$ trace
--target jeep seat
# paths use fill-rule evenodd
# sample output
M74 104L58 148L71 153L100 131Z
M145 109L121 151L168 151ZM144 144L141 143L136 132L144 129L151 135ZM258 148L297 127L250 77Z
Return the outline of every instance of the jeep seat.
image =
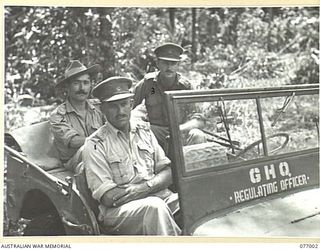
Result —
M211 142L189 145L183 147L183 153L187 171L191 171L205 168L209 168L221 165L227 163L228 161L225 148L217 143Z
M5 135L6 140L6 144L10 144L7 146L12 146L15 141L19 147L16 146L26 157L46 171L62 168L64 167L59 159L59 155L57 150L54 144L53 135L51 131L49 122L45 121L28 126L22 127L15 130Z

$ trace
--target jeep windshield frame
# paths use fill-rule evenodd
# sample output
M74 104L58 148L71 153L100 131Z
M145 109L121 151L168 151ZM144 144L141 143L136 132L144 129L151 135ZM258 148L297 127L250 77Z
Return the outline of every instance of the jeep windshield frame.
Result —
M261 103L269 98L278 98L284 104L277 108L275 117L270 118L271 128L281 120L281 116L285 111L290 109L292 99L302 96L319 96L319 84L307 84L305 85L293 85L278 87L235 89L201 90L171 91L165 92L166 104L169 115L170 141L170 150L169 154L172 161L174 182L179 195L183 225L183 233L188 235L193 233L196 228L204 222L227 214L231 211L270 199L286 196L293 193L313 188L319 188L319 131L317 130L318 136L317 145L278 154L273 154L268 141L271 136L266 132L266 122L265 107ZM186 105L209 102L221 102L244 101L251 100L255 107L258 137L256 138L262 146L261 155L252 159L231 161L228 160L214 166L188 170L186 160L185 149L181 131L179 129L179 109ZM253 195L249 199L236 197L236 192L250 189L256 191L263 185L275 185L277 190L263 195ZM303 185L293 188L283 188L284 183L291 175L309 179ZM275 173L268 179L254 182L250 177L262 173L264 169ZM288 135L282 146L290 142ZM233 138L225 138L231 142ZM287 134L279 133L280 137ZM288 172L280 176L279 172L283 173ZM319 111L316 115L318 120ZM233 136L232 131L229 136Z

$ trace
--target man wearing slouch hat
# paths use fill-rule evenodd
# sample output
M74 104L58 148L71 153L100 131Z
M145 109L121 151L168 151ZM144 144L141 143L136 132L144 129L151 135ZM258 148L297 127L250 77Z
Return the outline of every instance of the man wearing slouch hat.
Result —
M81 157L82 147L86 138L100 127L104 122L104 116L91 100L88 100L91 90L91 75L98 72L99 66L95 65L87 68L79 60L73 60L68 65L62 80L57 83L56 88L61 88L65 90L67 94L66 101L57 107L52 113L49 120L54 137L54 142L59 153L60 159L66 169L77 172L81 165Z

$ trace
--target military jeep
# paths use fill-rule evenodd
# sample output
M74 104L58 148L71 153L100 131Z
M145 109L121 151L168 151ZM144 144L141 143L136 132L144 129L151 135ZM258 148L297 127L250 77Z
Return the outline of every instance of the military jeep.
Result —
M67 235L90 234L100 234L98 223L96 222L97 206L86 188L86 180L83 173L75 174L65 169L59 159L57 150L55 147L49 121L39 123L17 129L11 133L5 135L5 151L7 162L7 174L6 178L7 194L7 214L9 221L9 226L17 223L21 217L29 221L23 235Z
M169 155L172 161L174 189L179 193L181 224L184 235L198 235L231 237L238 236L252 237L261 236L320 236L319 139L319 84L243 89L225 89L198 91L170 91L165 93L170 125L170 140ZM7 168L6 182L7 190L6 212L11 225L15 224L23 218L29 221L23 235L96 235L104 233L97 220L97 202L93 200L88 189L84 173L74 174L64 169L58 157L48 121L20 128L5 135L5 156ZM188 105L193 105L204 114L207 120L202 130L206 133L207 142L199 144L187 145L183 133L179 129L179 113Z

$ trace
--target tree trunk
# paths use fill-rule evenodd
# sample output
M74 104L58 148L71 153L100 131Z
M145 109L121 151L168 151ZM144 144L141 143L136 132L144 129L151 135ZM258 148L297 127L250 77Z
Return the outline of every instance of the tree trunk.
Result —
M169 16L170 24L172 31L172 35L174 35L175 31L175 10L177 9L173 8L169 8Z
M192 8L192 63L194 63L197 59L196 51L197 51L196 37L197 19L197 10L196 8Z
M100 61L99 63L102 69L106 69L102 71L103 77L104 78L110 77L111 76L115 74L115 56L113 48L113 40L111 32L112 30L112 23L107 19L107 15L112 16L112 14L113 8L97 8L98 14L99 12L100 24L100 32L99 36L101 41L100 48L101 53L103 53L103 61Z
M267 8L268 16L268 30L267 45L267 50L268 52L272 51L271 40L270 41L271 31L271 27L274 16L273 8Z

